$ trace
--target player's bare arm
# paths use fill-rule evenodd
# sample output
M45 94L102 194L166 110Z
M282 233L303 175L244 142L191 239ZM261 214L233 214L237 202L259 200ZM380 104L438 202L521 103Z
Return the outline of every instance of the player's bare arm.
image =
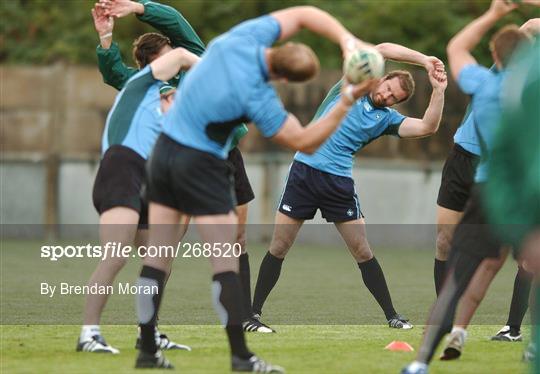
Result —
M310 154L316 151L319 146L334 132L346 115L351 107L357 99L369 93L378 84L378 80L372 79L361 83L355 86L347 84L343 85L340 101L328 114L305 127L303 127L295 116L290 113L282 127L275 136L271 138L275 142L288 148Z
M444 95L447 85L447 80L446 73L441 73L434 69L428 76L433 89L429 105L422 119L412 118L406 118L401 125L398 132L400 137L407 138L419 138L429 136L433 134L438 130L441 119L444 106Z
M375 47L385 59L398 62L422 66L429 72L435 70L444 71L444 63L436 57L432 56L427 56L424 54L398 44L385 42L377 45Z
M187 70L201 59L199 57L183 48L176 48L150 63L154 78L161 80L166 81L177 75L180 70Z
M101 7L97 4L91 11L96 31L99 34L100 44L103 49L109 49L112 43L113 30L114 26L114 19L106 14L105 9Z
M523 24L519 29L525 32L530 36L533 37L537 37L540 33L540 18L532 18L534 19L530 19Z
M284 9L270 14L277 19L280 25L281 29L280 41L290 38L302 29L307 29L328 39L340 45L344 55L353 50L363 45L369 45L358 39L344 27L341 23L328 13L322 10L312 6L300 6Z
M464 28L450 40L447 46L447 51L450 68L453 78L457 80L460 72L467 65L472 64L476 64L476 59L471 55L471 50L475 48L481 40L484 35L490 30L499 19L518 7L516 3L508 3L502 0L493 0L489 9L482 15Z

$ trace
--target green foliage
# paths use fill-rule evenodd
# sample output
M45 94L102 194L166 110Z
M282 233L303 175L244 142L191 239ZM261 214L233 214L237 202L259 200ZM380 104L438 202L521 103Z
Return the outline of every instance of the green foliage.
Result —
M359 38L374 43L389 41L402 44L431 55L445 58L445 47L449 39L460 29L488 7L488 1L422 0L263 0L161 0L182 12L205 42L222 33L241 21L278 9L294 5L310 4L326 10L338 18ZM95 46L99 42L94 29L90 12L95 0L5 0L0 2L0 63L48 64L59 60L72 63L95 64ZM114 39L119 42L125 57L130 56L130 47L134 38L151 29L131 16L116 21ZM341 62L340 50L331 43L307 32L302 32L297 39L310 45L316 51L325 67L338 68ZM503 20L501 24L512 22L520 24L529 18L538 17L538 10L530 7L523 7ZM481 63L489 64L490 58L486 42L476 52Z

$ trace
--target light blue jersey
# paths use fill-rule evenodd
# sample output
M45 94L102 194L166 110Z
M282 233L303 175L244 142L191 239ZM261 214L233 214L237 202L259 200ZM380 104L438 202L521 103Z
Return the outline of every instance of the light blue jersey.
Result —
M477 133L475 128L474 119L474 114L470 110L466 115L460 126L457 130L454 136L454 143L458 144L467 151L475 155L479 156L481 153L481 148L479 142Z
M234 136L234 130L243 122L254 122L265 137L273 137L284 123L288 115L281 102L276 91L268 82L269 75L265 52L279 37L281 30L278 22L273 16L263 16L240 24L211 42L201 61L192 68L182 83L173 105L165 117L164 126L164 133L180 144L212 154L222 159L226 159Z
M161 115L159 88L163 83L153 77L150 64L133 76L129 80L117 96L114 104L108 115L106 124L102 139L102 155L113 145L121 145L132 149L145 159L147 159L161 130L162 113Z
M352 177L352 169L354 161L354 154L372 141L383 135L397 135L399 127L406 117L395 110L390 108L379 108L374 106L368 95L364 96L356 102L338 128L315 153L309 155L301 152L297 152L294 159L321 171L340 176ZM316 118L324 115L336 105L340 99L340 90L342 82L340 80L331 90L317 111Z
M490 154L492 150L493 138L494 133L499 123L501 114L500 95L502 82L506 73L495 70L492 71L482 66L475 64L471 64L462 68L460 72L457 80L460 87L463 92L472 96L472 111L474 118L474 124L482 150L480 162L477 168L475 176L475 182L479 183L487 181L489 166Z

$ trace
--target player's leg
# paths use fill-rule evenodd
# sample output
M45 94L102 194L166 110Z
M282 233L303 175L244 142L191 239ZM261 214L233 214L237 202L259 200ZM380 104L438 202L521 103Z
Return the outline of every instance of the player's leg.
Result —
M99 327L101 314L108 299L108 294L90 294L86 296L83 325L77 346L77 351L114 353L113 354L119 353L119 351L107 344L103 338ZM132 245L134 241L135 236L139 219L139 213L135 210L125 207L116 207L103 212L100 216L100 241L103 247L108 243L121 243L121 245ZM89 285L107 286L111 286L116 276L126 263L127 259L123 257L109 255L103 260L99 261L98 265L88 282Z
M243 158L239 149L235 147L228 153L228 160L234 169L234 188L236 200L236 212L238 219L238 226L236 242L241 246L241 254L239 258L239 273L242 286L244 306L244 310L246 311L245 322L249 322L253 313L251 309L252 302L251 295L251 285L249 257L246 244L246 226L248 211L248 203L253 200L255 196L245 169ZM258 326L250 326L249 331L258 331Z
M253 300L253 310L255 318L260 318L263 306L268 296L279 279L284 258L293 244L304 221L313 218L319 206L318 199L314 192L313 187L318 182L313 177L312 168L300 162L293 161L289 169L287 181L282 194L275 217L273 234L269 249L262 261L260 267Z
M513 342L522 340L521 333L521 325L529 305L529 298L532 280L532 274L524 269L522 266L518 266L518 270L515 277L509 315L506 325L498 331L496 335L492 337L492 340L499 341Z
M488 258L483 260L480 266L477 270L465 292L459 302L454 325L440 360L452 360L460 357L466 340L467 334L466 330L473 316L484 297L492 281L503 265L507 257L508 250L502 250L499 258Z
M292 246L301 227L304 221L290 217L278 211L276 213L274 230L269 249L260 266L259 272L254 295L253 310L255 317L260 317L264 303L279 279L284 258Z
M482 186L476 186L473 190L463 217L456 229L453 237L449 263L449 271L440 294L437 299L429 317L422 344L415 361L403 369L402 373L406 374L419 373L425 373L436 349L445 334L451 331L457 304L484 258L499 257L501 244L493 234L489 225L485 224L486 220L483 210L480 190Z
M162 355L156 342L155 335L157 323L157 317L166 282L174 256L173 251L161 251L156 257L144 256L143 264L138 281L138 287L144 287L152 292L140 292L137 296L137 312L141 336L141 347L136 363L136 368L172 368L171 364ZM150 225L148 245L159 247L169 246L175 248L185 230L184 225L178 225L183 215L175 209L159 204L151 202L149 208L149 217Z
M212 280L212 296L215 308L226 331L231 352L231 365L233 371L256 371L257 367L265 367L265 371L258 369L262 372L282 372L282 369L266 363L250 352L247 346L242 325L245 313L243 309L242 288L238 274L239 268L239 262L237 258L233 257L210 257L213 275ZM194 219L203 243L219 243L222 248L226 243L231 245L235 242L237 235L237 216L231 212L226 215L199 216Z
M183 350L192 351L189 346L177 343L173 341L165 334L161 332L156 325L155 336L157 346L162 350ZM146 213L146 220L142 221L140 219L135 242L137 247L140 248L148 246L149 241L148 218L148 211L147 207L141 211L141 216ZM180 241L183 237L188 228L190 217L184 215L181 220L181 224L179 236ZM140 328L139 333L135 346L135 349L140 349L141 343ZM165 287L170 277L170 271L169 271L165 280ZM141 255L145 255L142 252Z
M453 237L454 229L461 219L467 202L470 196L471 189L474 182L474 177L479 157L471 153L456 143L450 152L445 162L442 173L440 186L437 199L437 228L436 251L434 262L434 282L437 295L438 295L444 281L446 272L446 264L449 257L450 245Z
M446 265L449 255L451 243L455 227L459 222L463 216L463 212L450 209L437 205L437 227L436 250L434 265L434 277L436 293L438 295L443 284L446 272Z
M400 315L395 311L385 277L381 267L371 250L366 235L365 226L365 222L363 218L344 222L335 222L335 226L343 238L351 254L357 263L362 275L363 282L376 300L383 311L390 327L405 329L409 329L413 327L406 318Z

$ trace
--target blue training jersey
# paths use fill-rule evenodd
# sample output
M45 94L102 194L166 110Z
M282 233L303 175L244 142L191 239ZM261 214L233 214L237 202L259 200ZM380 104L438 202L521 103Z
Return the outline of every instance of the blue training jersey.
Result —
M395 110L390 108L381 108L374 106L369 96L364 96L354 104L338 128L319 148L316 152L310 155L301 152L297 152L294 159L321 171L340 176L352 177L352 169L354 162L354 154L372 141L383 135L398 135L398 128L406 117ZM340 80L331 90L317 111L315 118L325 115L340 101L340 91L342 82Z
M126 84L116 97L114 104L108 115L102 139L102 154L104 154L111 145L121 145L132 149L145 159L147 159L161 130L162 113L161 115L159 88L163 83L153 77L150 64L128 80Z
M499 123L501 114L500 94L502 82L504 78L505 71L490 70L482 66L475 64L471 64L462 68L459 74L457 82L463 92L472 96L472 114L474 117L474 123L481 148L481 158L475 174L475 183L487 182L490 156L492 150L494 133Z
M474 116L471 110L466 115L462 122L460 126L457 130L454 136L454 143L459 144L463 148L469 152L473 154L478 156L481 154L481 150L474 122Z
M182 83L173 105L164 120L164 133L180 144L212 154L222 159L226 159L236 129L243 122L254 122L265 137L273 137L284 123L288 115L275 90L268 82L269 74L264 52L279 38L281 30L278 22L273 16L264 16L242 23L212 41L200 62L191 69Z

